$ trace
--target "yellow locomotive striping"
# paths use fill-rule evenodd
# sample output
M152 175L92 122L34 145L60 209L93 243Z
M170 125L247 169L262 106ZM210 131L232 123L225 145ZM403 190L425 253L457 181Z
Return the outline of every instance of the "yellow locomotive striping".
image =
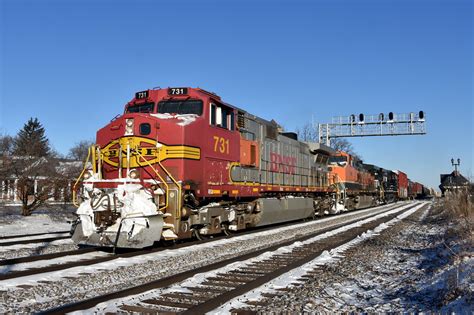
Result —
M114 161L111 159L119 157L119 150L122 149L122 165L126 165L127 146L131 149L130 156L130 167L146 166L148 164L153 164L158 163L167 159L184 159L199 160L201 157L201 152L200 148L193 147L182 145L167 145L160 143L155 140L141 137L125 137L109 142L101 151L104 162L112 166L118 167L118 161ZM146 162L138 159L139 155L148 158ZM142 143L144 143L152 146L142 146Z

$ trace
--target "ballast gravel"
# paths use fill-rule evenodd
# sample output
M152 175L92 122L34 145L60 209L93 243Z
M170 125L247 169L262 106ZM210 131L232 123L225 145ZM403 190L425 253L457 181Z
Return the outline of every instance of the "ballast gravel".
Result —
M432 312L470 314L474 313L474 257L472 245L467 244L467 254L461 255L455 251L460 249L459 244L453 243L447 244L445 236L448 227L436 221L432 212L419 212L384 231L378 236L367 240L355 247L348 249L343 258L331 264L321 266L310 272L312 274L280 291L275 291L276 296L266 298L239 309L253 312L278 314L299 313L405 313Z
M0 292L0 312L31 313L56 307L64 304L82 300L142 284L206 265L211 263L254 251L278 244L286 242L292 239L313 233L319 229L327 227L329 221L334 225L342 223L347 220L347 216L337 216L320 220L257 233L244 235L225 240L225 242L216 241L215 247L207 243L181 249L174 254L170 248L168 257L165 251L159 253L154 260L132 265L94 271L90 274L84 267L84 273L77 277L60 278L60 281L42 282L31 285L23 285L19 287L9 288ZM350 220L367 216L369 212L374 213L382 212L389 207L385 206L365 211L350 213ZM409 203L400 203L396 205L400 207L409 205Z

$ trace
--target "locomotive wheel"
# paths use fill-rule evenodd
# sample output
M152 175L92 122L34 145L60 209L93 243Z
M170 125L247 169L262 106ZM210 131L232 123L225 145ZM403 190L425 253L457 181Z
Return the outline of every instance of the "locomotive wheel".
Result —
M229 228L228 224L224 224L223 226L222 224L222 229L225 235L228 236L232 236L235 232L229 229Z
M199 233L198 230L194 229L193 230L193 234L196 239L200 241L206 240L210 238L209 236L205 235Z

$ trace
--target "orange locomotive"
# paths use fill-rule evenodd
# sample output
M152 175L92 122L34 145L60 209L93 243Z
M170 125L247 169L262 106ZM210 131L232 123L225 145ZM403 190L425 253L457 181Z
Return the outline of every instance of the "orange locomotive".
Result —
M335 187L336 187L339 195L337 199L338 203L334 210L345 209L349 210L368 207L377 204L380 194L376 187L374 176L367 171L361 161L347 153L342 151L339 151L331 156L329 160L330 169L329 178L329 183Z

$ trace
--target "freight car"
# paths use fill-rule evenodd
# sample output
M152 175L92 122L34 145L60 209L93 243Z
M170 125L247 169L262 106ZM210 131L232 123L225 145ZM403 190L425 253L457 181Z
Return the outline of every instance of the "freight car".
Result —
M394 171L397 175L398 185L397 189L398 195L398 199L400 200L404 200L408 199L408 188L409 184L407 174L401 171L397 170L398 171Z
M328 161L335 151L323 144L299 142L295 134L283 132L277 123L260 118L225 102L216 94L197 88L169 88L140 91L126 104L124 114L117 117L97 132L96 145L91 147L87 165L75 186L80 188L81 202L77 211L78 219L74 225L73 240L79 244L140 248L152 245L155 241L206 237L215 234L311 217L328 211L336 207L338 195L334 183L329 183Z

